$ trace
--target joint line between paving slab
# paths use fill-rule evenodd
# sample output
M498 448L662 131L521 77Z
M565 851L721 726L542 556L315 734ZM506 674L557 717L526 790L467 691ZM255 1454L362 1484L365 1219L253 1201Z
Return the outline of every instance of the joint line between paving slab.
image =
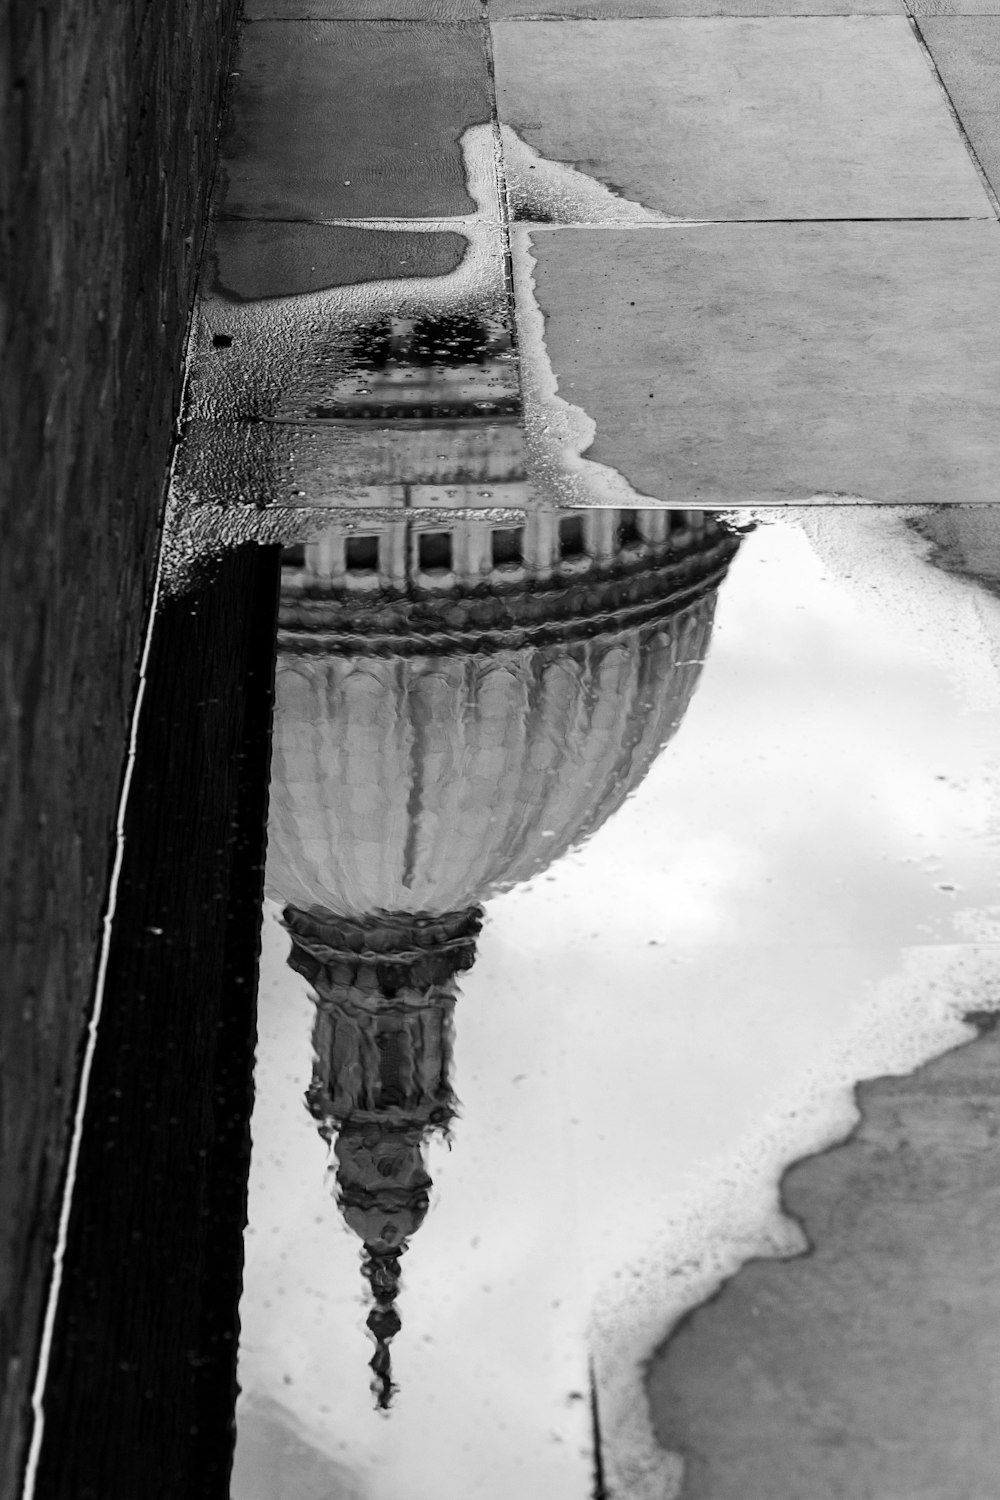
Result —
M479 23L482 29L483 48L488 80L488 90L491 110L490 125L493 144L493 170L499 216L498 227L505 231L505 250L509 259L509 246L506 242L506 231L509 214L506 191L506 179L503 162L503 151L497 95L495 61L492 44L492 34L487 12L484 8ZM486 224L492 221L483 220Z
M783 225L833 224L960 223L993 222L997 215L996 211L979 215L913 215L833 217L806 217L675 219L641 222L629 219L592 221L583 219L562 224L530 219L491 219L472 216L439 219L413 218L268 218L230 213L218 216L218 221L277 224L309 224L321 227L362 229L379 232L459 233L474 223L478 227L493 228L507 236L511 225L534 232L585 229L673 230L711 226L768 224ZM497 132L495 164L502 210L505 205L506 189L502 145Z
M341 227L434 232L458 232L472 225L504 229L507 221L502 218L494 219L470 215L433 218L377 217L336 217L332 218L272 216L226 212L216 216L216 222L243 222L255 224L298 224L325 227Z
M484 45L491 103L491 129L493 144L494 181L500 215L499 229L502 247L504 281L507 301L510 337L516 361L515 367L519 393L523 399L517 313L514 286L514 273L510 237L510 209L502 133L497 99L495 61L492 42L492 30L486 5L481 13L484 32Z
M927 42L920 28L920 17L908 12L907 20L934 79L942 95L952 120L971 159L996 218L1000 218L1000 201L981 162Z
M877 19L911 19L911 13L905 10L891 12L881 11L808 12L757 14L742 12L668 15L661 12L630 15L584 15L555 12L539 12L528 14L507 14L493 18L491 25L517 24L525 22L613 23L626 24L636 21L714 21L727 20L780 21L853 19L857 17Z
M555 224L545 221L522 220L514 221L517 228L533 233L546 231L561 232L580 229L593 230L667 231L709 227L742 227L754 225L777 225L796 226L853 224L889 225L906 223L915 224L948 223L994 223L993 213L974 216L916 216L833 218L794 218L667 220L660 222L637 222L629 220L604 220L593 222L582 220L567 224Z
M479 16L471 16L464 18L377 16L297 16L245 17L244 25L251 26L262 24L297 25L311 24L328 25L394 25L407 28L433 26L457 28L482 25L488 13L483 11Z

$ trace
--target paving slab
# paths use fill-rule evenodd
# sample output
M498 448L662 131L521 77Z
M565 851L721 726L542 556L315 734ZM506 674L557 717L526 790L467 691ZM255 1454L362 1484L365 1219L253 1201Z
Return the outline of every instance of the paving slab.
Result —
M467 190L460 140L468 126L488 124L493 110L483 26L472 22L445 25L414 22L276 21L257 23L244 29L237 66L240 74L220 151L224 188L221 204L224 213L247 217L319 220L386 217L431 218L469 214L477 207Z
M580 19L700 17L827 16L868 15L903 15L907 13L903 0L489 0L489 14L491 22L511 18L543 18L555 15Z
M245 20L281 20L320 19L373 20L395 19L436 21L455 21L479 19L485 8L479 0L247 0L244 9Z
M718 18L559 22L509 22L493 29L499 117L545 157L572 164L629 198L672 216L694 219L746 219L989 216L990 204L920 45L902 17L859 16L749 19Z
M849 1142L791 1168L783 1183L783 1204L805 1228L810 1253L788 1261L752 1260L708 1303L685 1320L652 1365L648 1388L660 1441L685 1457L683 1500L804 1500L846 1495L913 1500L982 1500L996 1492L1000 1442L994 1416L997 1392L996 1336L1000 1313L994 1246L1000 1209L1000 1177L996 1149L1000 1039L995 1031L906 1078L887 1078L859 1087L860 1127Z
M467 238L456 232L430 232L370 229L348 225L334 226L304 222L223 219L214 223L207 256L209 274L203 296L245 302L269 298L299 296L329 288L423 277L441 277L455 272L469 248Z
M979 161L995 193L1000 194L1000 14L922 19L920 30Z
M1000 0L910 0L909 11L913 16L971 16L1000 14Z
M902 504L1000 501L1000 227L994 222L715 226L636 230L565 229L534 232L535 296L545 318L545 346L563 400L582 408L597 425L587 457L610 466L651 499L706 506L849 498Z

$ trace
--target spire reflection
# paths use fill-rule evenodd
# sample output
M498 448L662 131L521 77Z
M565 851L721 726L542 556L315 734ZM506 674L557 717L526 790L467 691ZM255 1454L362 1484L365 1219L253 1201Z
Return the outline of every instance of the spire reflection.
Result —
M431 1135L448 1133L458 1105L451 1080L453 1021L459 976L470 968L489 896L538 874L598 829L637 785L682 721L707 653L717 590L740 541L722 522L700 511L537 511L517 527L484 521L395 519L356 531L343 523L285 554L281 599L269 845L268 888L281 901L292 946L289 963L312 987L314 1065L307 1106L334 1155L337 1200L345 1221L362 1242L362 1272L370 1287L373 1393L382 1410L393 1400L390 1343L400 1330L401 1259L427 1214L432 1186L425 1155Z
M472 965L483 912L476 906L441 918L388 916L353 922L323 911L306 914L287 907L284 920L293 940L289 965L308 980L315 994L314 1067L307 1098L308 1109L335 1155L337 1199L346 1222L363 1242L362 1272L370 1286L373 1305L366 1323L376 1345L371 1364L376 1405L387 1410L393 1394L389 1344L402 1325L395 1304L400 1282L400 1257L428 1212L431 1182L423 1158L429 1134L447 1131L457 1105L450 1079L456 975Z

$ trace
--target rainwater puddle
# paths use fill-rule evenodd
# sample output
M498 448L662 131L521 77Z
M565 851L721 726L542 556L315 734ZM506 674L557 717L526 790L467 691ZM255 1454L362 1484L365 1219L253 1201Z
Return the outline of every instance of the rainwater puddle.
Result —
M678 1493L679 1462L654 1442L643 1369L672 1326L753 1254L796 1255L805 1242L777 1205L781 1170L846 1135L856 1118L851 1089L858 1079L907 1070L974 1035L962 1016L994 1004L998 962L1000 602L965 570L1000 573L1000 551L981 515L835 508L740 517L678 511L535 512L521 527L468 518L333 521L286 549L282 573L239 1382L233 1500L451 1500L612 1495L638 1500Z

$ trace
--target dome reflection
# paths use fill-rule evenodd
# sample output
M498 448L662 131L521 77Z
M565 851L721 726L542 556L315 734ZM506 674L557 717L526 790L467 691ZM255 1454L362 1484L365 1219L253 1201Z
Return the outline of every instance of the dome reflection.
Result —
M399 1329L400 1257L428 1211L431 1186L423 1151L431 1132L447 1132L457 1105L451 1082L452 1031L459 976L472 965L485 902L497 892L534 877L597 830L640 782L683 718L707 653L717 590L740 541L722 522L699 511L535 511L521 527L466 520L425 523L402 518L359 531L336 525L315 542L286 550L281 597L267 878L292 940L290 965L311 984L316 1007L308 1107L334 1154L339 1206L363 1245L363 1270L372 1290L373 1388L378 1406L388 1407L393 1391L388 1343Z

